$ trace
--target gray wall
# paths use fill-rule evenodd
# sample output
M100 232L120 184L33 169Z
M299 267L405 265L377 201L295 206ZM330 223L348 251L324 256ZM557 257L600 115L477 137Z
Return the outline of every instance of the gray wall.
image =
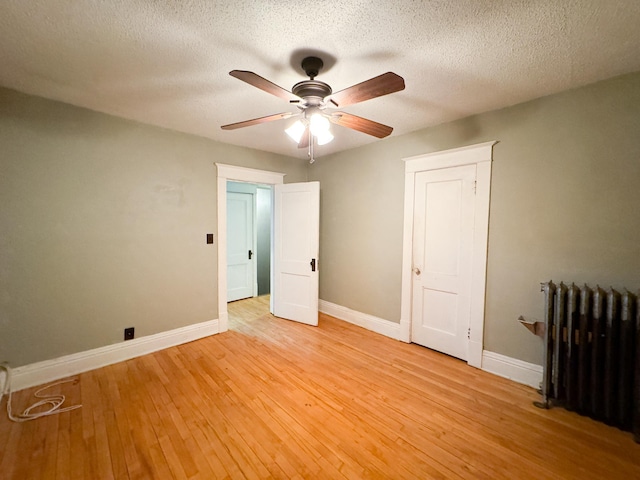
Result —
M549 279L640 289L640 74L636 73L530 102L390 139L369 146L318 159L310 168L309 179L321 181L321 299L396 322L400 316L401 264L404 178L401 158L498 139L494 149L487 280L485 349L537 364L542 362L542 342L515 321L519 314L542 319L542 299L538 284Z
M0 361L8 361L13 367L120 342L125 327L134 326L139 337L217 318L217 246L205 244L205 233L217 233L216 212L216 162L284 172L288 182L306 181L307 162L272 154L217 143L209 140L152 127L0 88L0 292Z

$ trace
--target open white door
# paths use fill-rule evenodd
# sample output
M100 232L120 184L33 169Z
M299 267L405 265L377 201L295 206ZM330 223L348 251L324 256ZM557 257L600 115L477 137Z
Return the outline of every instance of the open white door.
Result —
M274 285L272 296L273 312L275 316L311 325L318 326L318 260L319 238L319 182L302 183L275 185L274 211L274 261L273 265Z

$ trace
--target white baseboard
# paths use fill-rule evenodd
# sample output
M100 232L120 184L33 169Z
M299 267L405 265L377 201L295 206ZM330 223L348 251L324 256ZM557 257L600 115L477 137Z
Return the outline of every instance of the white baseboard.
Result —
M16 391L42 384L133 358L219 333L219 320L212 320L127 341L53 359L26 365L12 369L11 374L11 384L12 391Z
M530 386L537 389L539 388L543 378L543 366L526 362L489 351L484 350L482 356L482 370L510 379L516 382Z
M397 340L400 340L400 324L364 313L349 309L349 308L328 302L329 301L319 300L319 310L323 313L364 328Z

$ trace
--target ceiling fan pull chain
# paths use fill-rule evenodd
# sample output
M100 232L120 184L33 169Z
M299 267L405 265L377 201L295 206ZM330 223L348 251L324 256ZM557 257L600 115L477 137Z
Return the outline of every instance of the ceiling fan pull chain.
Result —
M311 132L311 129L308 129L309 139L309 155L310 159L308 163L313 164L315 160L314 157L314 138Z

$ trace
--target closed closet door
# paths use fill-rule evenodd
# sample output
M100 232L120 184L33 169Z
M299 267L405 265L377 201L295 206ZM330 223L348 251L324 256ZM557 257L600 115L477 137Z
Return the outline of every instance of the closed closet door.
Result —
M413 257L412 276L413 280L411 341L467 361L471 304L471 292L474 222L476 165L461 166L420 172L415 177Z

